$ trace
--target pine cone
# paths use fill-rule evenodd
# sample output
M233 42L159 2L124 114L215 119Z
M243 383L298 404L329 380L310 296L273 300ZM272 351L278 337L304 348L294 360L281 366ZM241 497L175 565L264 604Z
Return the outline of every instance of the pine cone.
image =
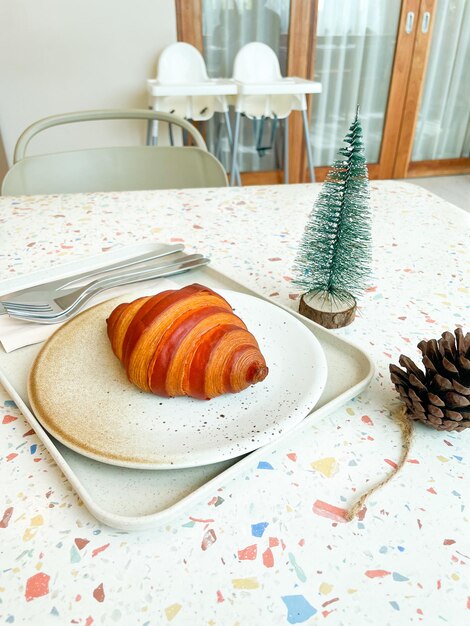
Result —
M407 407L407 414L410 419L417 420L438 430L460 431L470 427L470 332L464 336L462 328L457 328L454 334L445 331L440 340L421 341L417 346L421 352L425 372L418 368L411 359L401 354L399 362L405 369L400 368L394 364L390 364L391 379Z

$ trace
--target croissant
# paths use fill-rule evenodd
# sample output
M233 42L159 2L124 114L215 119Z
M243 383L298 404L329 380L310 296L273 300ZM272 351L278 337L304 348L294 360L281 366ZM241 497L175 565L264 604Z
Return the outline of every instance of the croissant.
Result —
M125 367L129 380L142 390L166 397L189 396L201 399L208 399L227 393L236 393L266 378L268 369L255 337L248 331L243 321L233 313L231 306L224 298L207 287L197 284L193 284L177 290L166 290L154 296L137 298L134 302L117 305L107 321L107 331L113 352Z

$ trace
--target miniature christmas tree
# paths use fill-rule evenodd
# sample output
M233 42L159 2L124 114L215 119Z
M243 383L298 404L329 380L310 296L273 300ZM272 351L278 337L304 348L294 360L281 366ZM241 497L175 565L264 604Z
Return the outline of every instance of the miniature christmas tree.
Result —
M300 312L329 328L344 326L354 319L357 296L365 289L370 272L370 220L368 175L363 149L362 130L358 115L359 109L344 141L347 145L339 150L340 157L335 161L326 178L325 182L308 221L294 266L295 278L293 283L305 290L300 305Z

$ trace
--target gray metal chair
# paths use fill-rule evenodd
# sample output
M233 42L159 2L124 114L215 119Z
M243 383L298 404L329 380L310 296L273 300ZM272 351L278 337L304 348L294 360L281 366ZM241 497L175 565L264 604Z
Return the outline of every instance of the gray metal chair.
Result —
M145 110L95 110L70 113L48 117L38 121L26 129L19 138L15 148L13 165L7 173L2 184L2 195L29 195L63 193L121 191L158 189L228 186L227 175L221 163L208 151L204 140L195 127L185 120L174 115L161 112ZM196 146L140 146L97 148L38 155L26 156L27 147L34 136L51 127L71 123L98 120L114 120L119 119L157 120L181 127L192 137Z

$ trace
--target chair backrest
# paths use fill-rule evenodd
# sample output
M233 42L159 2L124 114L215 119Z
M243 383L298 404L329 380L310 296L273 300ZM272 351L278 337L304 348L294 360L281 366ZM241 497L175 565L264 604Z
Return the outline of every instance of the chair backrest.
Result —
M233 75L234 79L246 84L265 85L268 91L255 95L239 94L235 101L235 109L250 118L259 119L265 117L271 117L286 118L292 110L294 103L294 98L290 95L279 94L271 95L269 91L269 85L282 79L278 57L272 48L262 42L252 42L243 46L238 52L234 60Z
M156 81L160 84L169 86L209 82L205 60L197 48L187 43L177 42L166 47L161 53L158 60ZM156 109L171 112L182 117L194 120L207 120L213 117L215 107L214 96L209 94L203 95L170 95L158 98L157 106L151 107Z
M186 120L162 112L142 110L106 110L102 111L87 111L54 116L40 120L26 129L20 137L15 148L14 164L5 177L2 186L2 195L18 195L159 189L226 186L228 182L225 170L219 161L208 152L201 134ZM98 148L29 156L25 154L30 141L36 134L54 126L76 122L109 119L138 119L163 121L182 127L193 137L196 147L140 146Z
M247 83L265 83L280 80L282 77L278 58L274 50L264 43L258 42L252 42L243 46L238 52L234 60L233 75L234 79Z
M204 58L197 48L187 43L181 42L176 42L166 47L160 54L157 66L157 79L159 83L166 84L179 84L200 82L208 80L208 76Z

